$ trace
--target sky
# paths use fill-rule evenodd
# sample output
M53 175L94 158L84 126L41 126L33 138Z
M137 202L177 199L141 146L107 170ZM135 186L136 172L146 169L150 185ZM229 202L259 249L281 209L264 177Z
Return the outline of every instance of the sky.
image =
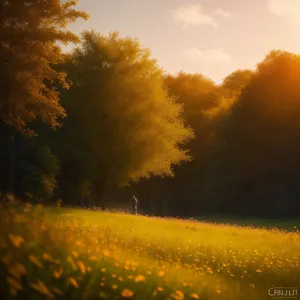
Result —
M119 31L121 36L128 36L139 39L142 46L150 49L153 56L164 70L172 74L181 71L192 73L200 73L219 83L226 76L237 69L254 68L272 49L280 49L300 54L300 0L81 0L77 7L86 11L91 16L88 21L77 21L69 27L78 34L87 29L94 29L99 32L106 35L113 31Z

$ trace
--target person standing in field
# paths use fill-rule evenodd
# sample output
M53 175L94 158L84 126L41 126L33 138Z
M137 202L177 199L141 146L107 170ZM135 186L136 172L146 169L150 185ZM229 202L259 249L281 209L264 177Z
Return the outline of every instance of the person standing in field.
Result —
M138 200L134 194L132 197L132 214L135 214L136 216L137 212Z

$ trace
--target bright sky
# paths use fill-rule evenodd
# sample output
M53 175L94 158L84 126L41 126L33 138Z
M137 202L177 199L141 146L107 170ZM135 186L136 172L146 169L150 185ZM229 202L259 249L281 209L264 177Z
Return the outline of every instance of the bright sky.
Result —
M300 54L300 0L81 0L78 7L84 10L90 14L90 18L87 22L79 21L72 25L71 29L78 33L86 29L95 29L103 34L107 34L112 31L119 31L122 36L137 37L143 46L149 48L161 67L172 74L181 70L193 73L201 73L209 77L218 83L227 75L236 69L253 68L272 49L282 49Z

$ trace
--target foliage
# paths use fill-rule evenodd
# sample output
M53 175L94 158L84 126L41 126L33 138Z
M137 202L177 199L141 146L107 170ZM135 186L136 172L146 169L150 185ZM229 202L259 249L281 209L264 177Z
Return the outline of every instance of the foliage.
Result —
M175 103L164 88L163 75L155 60L150 57L150 51L140 47L138 41L128 38L120 38L117 33L113 33L106 37L91 31L83 33L81 46L74 51L65 67L73 84L72 89L66 93L62 94L62 102L69 115L60 133L67 146L60 150L63 157L67 158L69 164L77 164L83 172L83 180L90 180L100 190L119 185L124 185L142 178L148 178L152 175L157 176L173 176L172 166L191 160L187 150L182 150L182 146L193 137L192 131L184 125L181 119L181 106Z
M59 94L54 87L54 83L58 82L66 88L68 87L64 72L57 72L52 66L62 61L63 55L57 43L79 42L77 36L65 29L68 23L73 22L78 18L87 18L86 14L75 9L76 1L68 1L62 2L58 0L45 1L33 0L28 1L23 0L19 1L7 0L1 2L0 19L1 19L0 30L1 39L0 46L0 66L1 70L0 85L1 94L0 103L0 122L13 127L23 134L35 134L28 126L28 123L38 120L55 128L58 124L57 118L65 116L65 112L59 103Z
M218 156L211 165L210 171L202 187L204 196L219 203L223 202L228 209L239 211L245 210L249 212L258 211L263 214L293 214L293 210L299 203L298 199L299 191L298 185L299 177L298 170L300 166L299 162L300 138L299 134L300 130L300 56L282 51L272 51L258 67L247 87L243 90L234 104L222 135L219 135L219 146L216 152Z
M223 89L223 92L226 97L231 98L238 95L249 83L254 73L252 70L245 69L243 70L240 69L235 71L227 76L226 76L221 85L221 89Z
M196 140L191 141L189 145L192 149L192 153L195 159L199 159L199 151L207 142L208 137L206 128L203 127L202 118L203 120L203 111L211 109L218 105L219 97L219 93L217 85L214 82L200 74L189 74L181 72L174 76L166 76L165 83L171 96L175 96L176 101L184 106L183 114L186 124L192 127L195 132Z
M60 168L58 159L53 155L48 147L40 147L35 151L34 156L32 154L27 156L28 158L20 164L19 169L20 174L21 172L21 181L22 189L33 198L46 200L53 196L57 185L56 176L60 173Z
M201 179L205 174L204 168L216 133L223 122L232 101L226 98L222 95L221 90L214 82L200 74L188 74L181 72L174 76L168 75L165 79L165 83L168 89L169 95L175 97L175 101L183 105L183 116L186 124L192 127L195 133L196 138L187 143L193 157L193 162L176 168L176 175L174 179L166 180L158 180L154 178L144 184L143 191L152 198L163 202L164 210L159 212L159 215L168 214L185 216L196 213L206 200L198 197L200 187L199 183Z

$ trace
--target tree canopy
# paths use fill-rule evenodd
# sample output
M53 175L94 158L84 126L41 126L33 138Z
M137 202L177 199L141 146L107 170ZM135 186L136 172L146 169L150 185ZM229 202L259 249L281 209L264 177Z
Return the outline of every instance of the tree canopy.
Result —
M229 210L246 210L250 212L260 207L260 213L268 214L268 210L279 213L291 213L292 206L297 203L299 195L298 181L299 177L300 125L300 56L295 54L282 51L272 51L258 66L250 81L233 105L230 115L226 123L225 129L219 137L220 142L218 150L218 157L211 166L210 171L203 184L203 196L217 203L223 202Z
M75 9L76 1L67 1L53 0L49 1L31 0L16 1L12 0L1 1L0 17L1 21L0 26L0 66L1 70L0 87L1 92L0 101L0 119L1 123L11 126L23 134L34 134L33 130L28 127L29 123L37 120L47 124L54 128L58 125L58 118L66 116L65 109L59 104L59 94L53 85L57 82L68 88L65 72L58 72L52 66L59 63L63 60L63 55L58 43L79 42L78 37L66 28L67 24L79 18L87 19L87 14Z
M64 135L63 139L68 145L68 153L65 157L81 160L81 164L86 167L87 179L95 182L96 186L101 188L127 184L132 181L137 181L142 178L148 178L152 175L161 176L173 176L172 166L191 160L188 151L182 148L193 136L192 130L185 126L181 117L182 107L169 96L164 86L164 80L162 71L157 65L156 61L151 58L149 49L141 48L137 40L119 37L118 33L112 33L107 37L91 31L83 33L81 46L75 49L66 65L70 79L73 83L72 89L62 95L62 102L69 115L62 130Z

